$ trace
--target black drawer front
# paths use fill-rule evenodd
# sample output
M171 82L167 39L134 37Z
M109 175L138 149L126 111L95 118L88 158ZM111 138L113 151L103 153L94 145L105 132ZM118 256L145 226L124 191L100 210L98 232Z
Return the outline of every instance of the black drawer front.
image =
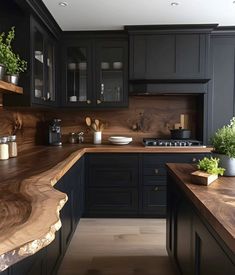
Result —
M177 154L161 154L155 155L157 154L152 155L146 154L143 156L143 166L147 168L154 167L158 164L164 165L166 163L173 163L177 162L188 163L192 163L196 162L206 156L208 156L208 154L204 153L200 154L196 153L195 154L189 153L190 154L185 153L181 154L181 153Z
M143 179L143 185L166 185L166 183L167 181L165 176L144 176Z
M124 154L126 153L118 154L111 153L109 154L105 154L99 153L97 154L88 154L87 157L88 164L91 168L93 166L100 167L104 167L102 166L109 167L133 167L133 168L138 166L138 155L136 154Z
M88 185L94 187L104 187L133 186L137 186L138 184L138 174L136 170L137 169L126 167L114 167L110 168L103 166L105 167L92 167L89 169L89 173L88 178L89 178Z
M157 215L166 215L166 186L161 186L155 185L157 186L145 186L143 190L143 211L144 213L151 212L155 213Z
M165 164L162 164L156 163L154 166L152 165L148 167L144 167L143 169L143 173L144 175L159 176L166 176L166 173Z
M89 188L87 191L87 203L88 201L87 209L88 213L90 212L98 213L100 212L117 214L120 213L130 213L130 212L134 213L138 211L138 191L134 188Z

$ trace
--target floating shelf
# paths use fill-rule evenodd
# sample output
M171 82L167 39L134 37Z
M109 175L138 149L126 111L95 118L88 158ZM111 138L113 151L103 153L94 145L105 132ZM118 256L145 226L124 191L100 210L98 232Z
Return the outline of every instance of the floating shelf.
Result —
M23 94L23 88L7 82L0 80L0 94L1 92L3 93L7 93L11 92L19 94Z

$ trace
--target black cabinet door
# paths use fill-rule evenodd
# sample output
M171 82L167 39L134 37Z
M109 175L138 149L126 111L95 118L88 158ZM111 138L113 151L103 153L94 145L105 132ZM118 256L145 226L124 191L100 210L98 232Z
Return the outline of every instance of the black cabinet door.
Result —
M235 36L226 36L214 36L212 39L211 66L211 79L209 92L208 107L208 121L207 125L208 129L208 140L210 143L210 138L218 128L220 128L224 125L229 123L230 119L234 116L234 107L235 73Z
M63 106L72 107L89 107L95 105L94 97L93 92L93 77L92 44L91 40L87 39L66 39L66 37L62 43L62 66L61 70L62 78L62 85L61 98Z
M61 243L62 237L62 231L60 228L60 230L56 232L55 238L50 245L45 248L46 250L47 269L47 274L49 275L56 274L56 272L59 266L61 260L63 256L62 245L62 241Z
M138 190L139 186L138 155L134 154L89 154L87 157L87 166L86 173L87 177L86 192L86 215L91 216L128 216L131 214L137 214L138 210Z
M94 91L95 97L94 99L97 107L113 107L128 106L128 44L126 40L118 40L96 39L95 42L95 68L94 77L96 85Z
M32 255L10 267L10 271L9 274L14 275L33 275L31 274L38 275L42 275L47 274L46 271L45 252L46 254L45 249L41 249L41 250L36 253L37 254Z
M210 233L202 222L198 217L194 217L194 221L193 240L195 255L194 253L195 265L195 274L198 275L231 275L235 274L235 263L233 263L223 249Z
M160 35L152 35L147 37L146 60L146 79L168 79L169 77L173 77L176 73L176 59L175 52L176 48L175 35L169 35L164 34Z
M194 81L199 79L204 80L208 79L208 58L209 36L205 34L184 34L163 33L159 34L150 34L140 35L138 34L130 36L130 79L133 80L145 79L154 80L190 80Z

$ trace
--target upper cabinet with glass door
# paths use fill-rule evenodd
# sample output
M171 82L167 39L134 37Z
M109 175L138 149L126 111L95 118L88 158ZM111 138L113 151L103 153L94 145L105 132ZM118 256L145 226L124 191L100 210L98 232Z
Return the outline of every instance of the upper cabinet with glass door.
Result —
M90 42L83 41L82 43L76 44L69 44L65 46L63 51L65 56L64 61L64 66L62 74L62 81L64 82L62 95L63 105L70 106L90 106L93 104L92 99L92 93L91 95L92 90L91 71L91 47Z
M93 107L97 108L108 107L122 107L128 105L128 63L128 50L127 39L121 39L93 38L86 39L81 36L72 38L71 35L67 41L64 37L63 56L63 63L62 80L63 84L62 97L63 106L69 106L90 108Z
M110 107L121 106L127 106L128 99L127 84L128 78L127 74L128 74L127 62L128 58L127 53L127 41L117 41L97 40L95 50L96 54L96 87L95 91L96 100L96 104L100 106L106 106Z
M34 104L47 105L53 105L56 103L55 82L55 42L34 19L32 22L32 56L33 54L32 63L32 101Z

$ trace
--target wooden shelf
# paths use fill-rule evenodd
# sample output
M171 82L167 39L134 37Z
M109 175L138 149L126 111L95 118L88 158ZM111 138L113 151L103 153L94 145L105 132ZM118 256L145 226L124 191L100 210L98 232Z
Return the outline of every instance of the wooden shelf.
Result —
M11 92L19 94L23 94L23 88L7 82L0 80L0 94L1 92L6 93Z

